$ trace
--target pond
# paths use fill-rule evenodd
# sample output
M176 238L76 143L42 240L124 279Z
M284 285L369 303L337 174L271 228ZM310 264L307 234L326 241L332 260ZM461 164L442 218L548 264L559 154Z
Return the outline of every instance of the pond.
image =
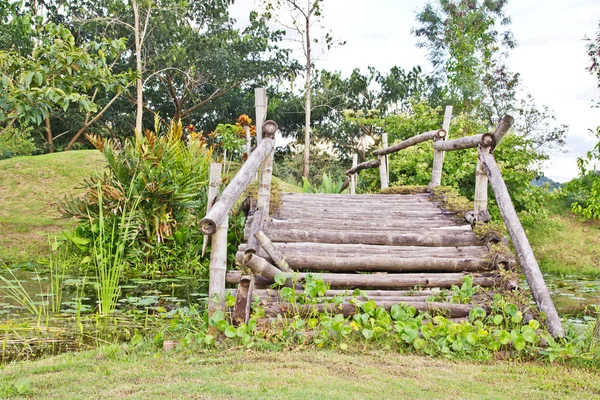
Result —
M120 298L116 308L125 311L133 309L146 310L170 310L179 306L205 303L207 299L208 281L194 277L178 276L178 277L155 274L151 276L135 276L129 277L122 282ZM67 314L90 311L96 307L97 296L96 292L97 284L95 277L82 277L65 276L63 284L61 312ZM28 293L32 300L40 304L48 300L49 284L49 275L25 269L13 269L12 272L5 272L1 275L15 285L19 285ZM6 296L2 288L8 287L4 282L0 282L0 315L17 312L22 309L20 303Z

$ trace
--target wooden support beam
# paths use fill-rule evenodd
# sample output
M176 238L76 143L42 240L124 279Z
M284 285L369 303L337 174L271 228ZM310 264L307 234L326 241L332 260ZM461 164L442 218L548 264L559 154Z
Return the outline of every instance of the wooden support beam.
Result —
M246 143L246 151L248 157L251 153L251 143L250 126L245 125L244 128Z
M495 145L499 144L503 138L508 132L514 123L514 118L508 115L506 115L501 119L494 132Z
M404 141L383 149L378 150L373 152L374 155L378 156L390 154L429 140L433 140L437 138L442 138L446 136L446 131L443 129L426 132L415 136L414 136Z
M201 229L204 234L212 234L216 232L217 228L227 216L235 203L253 180L260 166L272 151L274 147L274 140L271 138L265 138L256 148L254 152L250 155L239 171L223 192L218 200L200 223ZM273 122L269 124L264 124L272 129L278 124Z
M221 178L222 164L218 163L211 163L209 171L209 186L207 198L207 213L211 209L217 198L221 183ZM204 257L208 242L209 235L204 234L203 238L202 257Z
M529 242L515 210L507 188L499 168L492 153L480 148L479 151L479 158L487 175L495 195L497 204L510 236L524 272L534 299L540 310L546 314L548 327L551 334L556 337L560 337L564 336L564 330L557 312L551 298L536 260Z
M255 100L255 116L256 134L257 146L262 141L263 135L263 124L266 118L267 110L267 97L265 88L254 88Z
M232 318L235 325L247 324L251 314L251 305L253 296L255 281L254 276L250 275L243 275L238 285L238 288L235 295L236 297L236 302L234 306L233 314Z
M388 138L388 133L386 132L382 132L382 147L385 148L389 147ZM389 155L385 155L385 163L387 174L387 181L389 185L390 176L389 163Z
M357 165L357 166L350 169L346 171L346 175L352 175L357 173L362 170L366 169L375 168L379 167L381 161L377 160L372 160L370 161L364 162Z
M379 166L380 178L380 182L381 190L388 188L388 177L387 166L386 157L388 156L378 156Z
M356 194L357 180L357 175L355 174L351 174L349 180L350 178L350 194L354 195ZM356 168L358 164L358 154L353 154L353 158L352 169Z
M209 292L208 307L209 315L212 315L216 310L225 310L225 289L226 277L227 255L227 242L228 220L228 215L226 215L220 226L212 236L209 272Z
M246 253L250 253L255 254L258 252L260 246L259 242L255 236L256 233L260 231L263 227L264 221L261 210L256 210L251 217L252 219L250 225L249 232L247 236L247 240Z
M444 152L434 148L434 158L432 172L432 178L429 187L436 187L441 185L441 180L443 168ZM453 106L446 106L443 123L442 129L447 133L443 138L434 139L434 141L444 140L448 140L449 130L452 114Z
M265 251L268 255L275 263L275 264L281 271L286 272L292 272L292 271L289 265L286 261L283 255L277 250L272 242L264 232L259 231L254 234L260 245Z

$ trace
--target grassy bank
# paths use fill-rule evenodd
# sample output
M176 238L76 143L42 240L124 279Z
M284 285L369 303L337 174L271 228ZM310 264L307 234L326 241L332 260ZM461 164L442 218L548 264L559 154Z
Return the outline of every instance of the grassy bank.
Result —
M559 200L555 200L548 205L549 215L547 219L537 219L533 221L528 221L524 224L530 241L537 259L543 272L559 275L586 275L592 277L600 277L600 222L594 221L583 222L569 211L568 205Z
M79 192L75 189L83 179L104 168L105 164L102 154L95 150L82 150L27 157L19 157L0 161L0 243L0 265L36 261L39 257L48 255L48 234L56 234L74 225L74 221L61 217L57 210L57 203L67 195ZM276 179L282 191L301 191L298 187Z
M33 362L15 364L5 368L0 377L0 397L18 395L20 390L24 397L39 399L52 398L167 398L260 399L272 398L299 399L313 398L330 399L362 399L366 398L395 399L403 398L420 399L455 398L460 399L484 398L491 399L587 399L600 398L600 372L554 365L497 362L490 364L476 364L402 355L386 352L353 355L330 351L256 352L236 350L214 353L166 353L159 351L154 354L129 354L121 347L114 346L76 354L69 354Z
M47 235L58 233L73 223L61 217L56 208L57 201L66 195L78 191L74 188L86 177L89 177L93 172L104 168L103 156L98 151L86 150L27 157L20 157L0 161L0 231L0 263L15 263L35 260L48 252L48 242Z

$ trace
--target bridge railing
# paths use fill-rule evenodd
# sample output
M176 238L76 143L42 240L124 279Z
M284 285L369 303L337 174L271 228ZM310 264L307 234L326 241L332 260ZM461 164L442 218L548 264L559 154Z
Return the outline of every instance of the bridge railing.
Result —
M423 142L433 140L434 158L430 187L440 186L444 155L445 151L454 151L472 148L478 148L478 158L476 170L476 177L474 203L474 210L465 215L465 219L472 224L489 222L488 201L488 182L492 187L500 213L510 236L535 301L539 309L546 314L549 330L555 336L564 336L564 331L527 237L518 217L503 177L493 154L494 149L508 132L515 120L510 116L503 116L493 133L486 133L450 140L446 140L452 110L447 108L442 129L423 133L391 146L373 152L379 159L356 164L345 173L349 176L348 182L351 186L351 192L355 191L356 174L362 170L380 167L381 189L388 187L388 169L386 156Z

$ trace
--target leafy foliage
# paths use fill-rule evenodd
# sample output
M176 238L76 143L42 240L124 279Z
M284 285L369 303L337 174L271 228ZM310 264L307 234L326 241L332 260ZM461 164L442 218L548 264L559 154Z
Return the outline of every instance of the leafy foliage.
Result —
M322 180L320 187L315 187L305 178L303 178L303 182L302 193L318 193L339 194L341 190L343 183L342 179L336 180L332 179L325 173L323 173Z
M10 127L4 134L0 136L0 159L6 159L17 156L24 156L33 155L37 150L36 144L31 137L31 127L19 128Z
M199 262L198 249L202 241L197 226L198 218L204 215L206 207L206 193L211 152L197 135L190 137L188 143L182 141L182 124L174 124L162 135L147 130L144 136L138 134L134 140L126 140L121 148L112 140L88 135L89 140L104 154L110 170L102 175L96 175L85 181L83 185L86 191L83 197L67 199L62 205L62 210L65 215L78 217L81 222L82 236L89 236L88 230L98 223L101 208L105 218L117 218L125 212L131 212L126 205L127 199L126 188L132 188L132 196L139 199L139 204L134 213L131 234L136 238L128 251L128 255L141 262L154 262L161 258L161 252L179 249L175 253L168 255L169 261L164 266L168 268L176 268L189 262L195 264ZM98 196L97 185L101 186L102 196Z

